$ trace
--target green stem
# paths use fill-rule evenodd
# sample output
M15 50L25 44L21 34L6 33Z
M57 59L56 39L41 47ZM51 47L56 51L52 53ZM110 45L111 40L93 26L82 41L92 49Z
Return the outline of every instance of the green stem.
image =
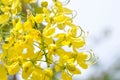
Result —
M47 67L50 67L48 60L46 51L45 50L45 45L42 33L41 31L41 38L42 48L45 58L46 64L47 62Z

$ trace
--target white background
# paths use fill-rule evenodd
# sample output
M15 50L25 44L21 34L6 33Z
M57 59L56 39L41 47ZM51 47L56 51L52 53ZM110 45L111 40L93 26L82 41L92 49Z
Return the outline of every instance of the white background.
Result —
M70 4L68 6L74 10L76 10L78 13L77 18L76 16L75 22L81 26L89 31L89 34L87 40L88 46L86 47L92 48L96 55L99 57L98 64L101 65L100 70L91 66L90 67L87 71L83 72L83 74L74 78L76 78L75 80L79 80L78 77L81 80L86 79L87 79L88 76L92 76L89 74L93 73L92 74L94 73L94 77L96 77L101 72L110 68L117 58L120 57L120 24L120 0L71 0ZM119 78L120 80L120 77Z

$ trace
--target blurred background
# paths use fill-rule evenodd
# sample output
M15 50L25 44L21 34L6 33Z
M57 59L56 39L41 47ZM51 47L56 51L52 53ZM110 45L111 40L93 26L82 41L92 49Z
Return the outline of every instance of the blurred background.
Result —
M69 4L68 3L68 7L72 9L77 11L77 16L75 19L75 23L81 26L81 27L89 32L89 34L87 38L87 49L92 49L94 52L99 58L99 59L95 65L91 65L88 70L82 71L84 72L80 75L78 75L74 76L74 80L120 80L120 61L119 63L120 57L120 20L120 4L119 6L120 0L71 0Z

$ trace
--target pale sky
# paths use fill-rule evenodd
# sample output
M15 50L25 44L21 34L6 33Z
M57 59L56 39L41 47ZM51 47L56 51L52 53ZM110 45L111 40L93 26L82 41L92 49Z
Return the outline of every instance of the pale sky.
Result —
M97 56L98 54L99 59L99 63L102 65L101 69L106 70L104 69L108 69L117 58L118 57L120 57L120 54L117 53L120 53L120 36L119 38L120 30L120 8L120 0L71 0L70 4L68 6L77 11L78 13L77 18L76 16L75 22L81 26L89 31L89 35L87 39L88 45L88 46L91 50L91 47ZM87 70L89 71L85 71L80 77L82 77L82 79L89 75L93 69L92 66ZM107 34L107 37L103 35L106 34ZM77 76L76 80L79 78Z

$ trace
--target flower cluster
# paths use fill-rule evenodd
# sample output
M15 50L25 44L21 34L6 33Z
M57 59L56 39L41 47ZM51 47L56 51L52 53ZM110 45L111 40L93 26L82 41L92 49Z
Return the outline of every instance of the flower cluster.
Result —
M47 1L44 0L40 2L39 6L37 0L0 0L0 52L0 78L3 77L0 80L6 80L8 79L8 75L15 75L20 72L22 72L22 78L26 80L30 79L31 80L54 80L56 74L60 72L61 74L61 79L59 80L72 80L72 75L77 74L81 74L81 72L80 68L87 69L88 67L87 61L89 61L91 57L86 51L79 51L79 49L83 48L85 45L85 33L80 26L74 24L73 19L73 11L67 8L66 8L64 4L58 0L52 0L52 6L50 7ZM68 48L71 50L66 50L66 48ZM42 68L43 64L44 62L44 68L43 66Z

